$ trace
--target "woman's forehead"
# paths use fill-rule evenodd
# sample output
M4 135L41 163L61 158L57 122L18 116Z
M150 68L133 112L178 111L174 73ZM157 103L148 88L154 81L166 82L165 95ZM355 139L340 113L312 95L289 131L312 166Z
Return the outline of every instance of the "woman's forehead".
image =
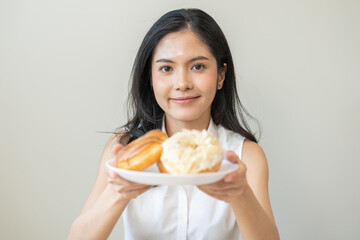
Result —
M193 58L199 56L203 56L209 58L213 57L208 47L196 34L188 30L183 31L170 33L164 36L159 42L155 49L154 54L153 60L155 63L158 59L181 58Z

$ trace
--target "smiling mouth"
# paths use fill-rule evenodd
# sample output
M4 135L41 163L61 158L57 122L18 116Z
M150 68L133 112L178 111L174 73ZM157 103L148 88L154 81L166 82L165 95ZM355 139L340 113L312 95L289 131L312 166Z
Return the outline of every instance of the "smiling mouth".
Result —
M196 96L194 97L186 97L174 98L170 98L170 101L174 103L181 104L188 104L192 103L197 100L200 96Z

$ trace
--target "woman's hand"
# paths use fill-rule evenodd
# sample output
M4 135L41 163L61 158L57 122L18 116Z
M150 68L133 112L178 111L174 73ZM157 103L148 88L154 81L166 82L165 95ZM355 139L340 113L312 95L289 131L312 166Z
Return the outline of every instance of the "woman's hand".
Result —
M152 186L133 182L127 180L119 176L114 172L109 170L108 175L109 175L108 182L112 187L114 191L118 194L118 197L123 200L127 200L127 201L137 197L139 195L152 188ZM115 155L120 151L123 146L120 144L116 144L113 149L114 156Z
M197 186L200 190L209 195L215 198L226 202L231 203L240 197L248 186L246 176L246 167L244 163L240 161L237 155L231 151L226 152L226 158L230 161L239 165L237 170L228 174L221 180L217 182L209 184L199 185Z

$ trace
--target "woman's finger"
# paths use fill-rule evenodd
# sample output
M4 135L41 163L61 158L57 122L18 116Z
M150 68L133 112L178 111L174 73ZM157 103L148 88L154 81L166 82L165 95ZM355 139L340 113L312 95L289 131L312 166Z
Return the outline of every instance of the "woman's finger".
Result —
M112 149L112 153L113 151L114 155L118 155L117 154L121 149L122 147L123 149L123 145L122 145L118 143L114 145Z
M227 151L226 154L226 159L233 163L238 163L240 160L238 156L232 151Z
M227 183L233 182L238 176L239 178L239 174L240 175L238 170L227 174L224 178L224 182Z
M112 184L113 187L116 192L124 194L131 192L140 192L144 189L148 189L152 187L153 186L147 185L138 185L134 186L132 185L128 186L122 185Z
M225 192L218 192L214 191L204 188L198 186L199 189L206 194L220 200L222 200L226 197L228 197L228 194Z
M114 179L118 177L118 174L115 172L109 169L107 169L108 174L109 178L110 178Z
M237 189L238 188L238 184L236 183L226 183L223 181L220 182L215 184L207 185L198 185L199 188L204 189L208 189L209 191L218 192L225 192L233 189Z
M143 184L139 183L134 183L136 182L129 181L119 176L115 177L117 178L110 178L109 177L108 182L112 184L121 185L121 186L126 188L127 189L132 189L132 190L150 186L152 187L152 185Z
M237 161L238 167L239 168L235 171L227 174L224 178L224 182L231 182L237 179L237 178L244 177L243 175L247 174L246 173L246 167L244 163L239 160Z
M136 198L136 197L152 188L152 186L148 186L144 187L140 189L128 191L129 192L124 193L124 197L128 199Z

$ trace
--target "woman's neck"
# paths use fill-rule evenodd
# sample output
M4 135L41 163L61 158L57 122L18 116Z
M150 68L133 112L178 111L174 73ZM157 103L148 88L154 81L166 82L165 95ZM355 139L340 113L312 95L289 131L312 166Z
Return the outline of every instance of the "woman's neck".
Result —
M170 137L182 129L192 129L201 130L205 129L207 130L209 126L211 117L209 116L205 116L195 120L189 121L183 121L172 118L165 115L165 119L164 120L166 132L168 136L169 137Z

